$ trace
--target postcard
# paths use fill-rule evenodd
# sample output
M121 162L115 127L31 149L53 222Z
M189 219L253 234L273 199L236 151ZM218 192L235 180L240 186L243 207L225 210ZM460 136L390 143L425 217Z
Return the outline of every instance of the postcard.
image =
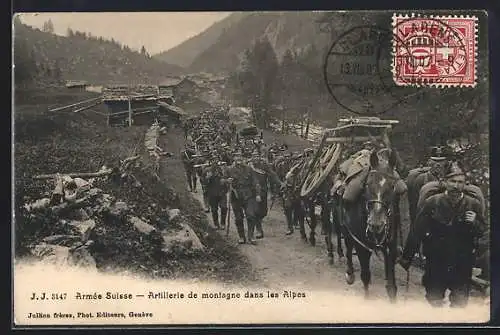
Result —
M134 326L225 325L401 323L484 323L490 319L489 80L486 11L430 10L381 11L16 13L13 18L13 166L12 249L13 327L68 326Z

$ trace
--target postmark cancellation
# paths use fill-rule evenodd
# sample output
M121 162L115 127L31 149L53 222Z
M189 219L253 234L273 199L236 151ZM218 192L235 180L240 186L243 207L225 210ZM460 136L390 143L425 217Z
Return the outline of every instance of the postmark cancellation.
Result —
M402 15L394 14L392 18L393 39L392 62L392 73L395 84L399 86L434 87L475 87L477 75L477 16L440 16Z

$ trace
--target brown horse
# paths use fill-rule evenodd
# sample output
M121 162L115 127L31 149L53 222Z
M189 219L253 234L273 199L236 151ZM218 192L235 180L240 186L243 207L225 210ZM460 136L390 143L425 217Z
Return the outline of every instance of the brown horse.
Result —
M406 196L406 186L395 170L396 160L395 150L387 149L382 149L378 151L373 151L370 157L370 164L361 194L356 201L351 202L343 201L339 204L340 219L345 235L347 265L346 274L346 282L351 285L354 281L354 271L352 259L353 247L356 250L361 269L361 277L364 287L365 297L368 297L371 278L370 265L371 253L382 254L384 262L386 281L386 289L389 297L392 302L396 301L397 289L395 278L395 265L398 254L398 241L401 237L401 230L399 220L399 208L402 195Z
M334 232L337 237L337 252L341 260L344 256L341 244L342 237L338 220L331 220L332 209L329 193L331 188L333 179L329 176L309 197L301 197L300 194L301 183L305 174L308 170L308 163L314 158L303 155L296 158L290 158L287 160L280 160L276 165L287 184L287 190L283 198L283 206L289 229L293 231L293 227L298 227L300 231L300 235L303 241L309 243L314 247L316 244L316 227L321 223L330 264L334 264L334 258L332 236ZM307 222L309 229L309 236L307 236L305 227ZM316 208L320 208L320 212L316 214Z

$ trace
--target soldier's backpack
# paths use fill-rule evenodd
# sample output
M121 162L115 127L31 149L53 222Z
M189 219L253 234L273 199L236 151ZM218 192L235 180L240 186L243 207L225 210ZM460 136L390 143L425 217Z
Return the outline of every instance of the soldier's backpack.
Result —
M417 212L421 207L424 201L433 195L445 192L445 187L443 183L438 181L433 181L427 183L421 188L417 205ZM479 187L475 185L470 184L466 184L464 188L464 194L465 194L479 201L481 206L481 213L484 217L485 209L485 199L483 193Z
M340 165L339 170L345 175L344 184L345 182L345 187L343 195L343 200L354 201L359 196L362 191L364 181L368 175L369 167L370 152L366 150L361 150L350 157L344 162Z
M409 188L411 188L414 184L417 177L421 174L428 172L430 169L430 167L420 167L418 168L417 168L410 170L406 179L406 182Z

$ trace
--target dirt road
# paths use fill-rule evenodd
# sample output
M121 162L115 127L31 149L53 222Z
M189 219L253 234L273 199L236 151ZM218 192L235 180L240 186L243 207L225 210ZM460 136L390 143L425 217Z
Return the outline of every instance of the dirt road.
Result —
M253 266L261 285L267 288L281 287L285 284L294 287L302 287L306 290L335 290L347 295L363 296L363 287L359 275L359 266L356 255L353 259L356 273L356 282L352 285L347 285L344 275L345 271L345 262L341 262L335 254L335 264L331 265L328 262L325 243L319 227L317 229L317 242L315 247L302 241L298 231L289 236L285 235L286 227L285 218L282 212L281 205L276 201L263 223L265 237L254 245L245 244L240 246L242 253L248 257ZM397 274L398 294L401 299L423 299L424 292L420 286L421 276L421 271L411 267L409 292L406 292L406 272L401 268L397 268ZM371 297L376 298L385 298L386 295L382 261L372 256L371 266L372 274ZM238 237L234 223L234 218L231 214L231 222L229 238L232 243L237 244ZM192 194L201 202L201 189ZM224 230L219 234L225 234Z
M329 265L325 242L319 226L316 230L316 246L303 242L298 231L289 236L285 236L286 222L279 199L276 201L263 222L265 238L257 241L257 245L237 245L238 238L232 212L231 217L230 233L228 238L231 243L240 249L242 253L250 262L258 280L254 285L267 288L277 288L285 285L306 290L324 290L337 292L347 296L363 297L363 287L360 277L359 264L356 255L353 259L356 279L353 285L348 285L345 280L345 262L338 259L335 254L335 264ZM411 266L409 287L406 286L406 271L397 265L396 274L399 300L413 300L424 301L424 290L421 284L422 270ZM370 287L371 298L387 299L384 276L384 269L382 260L373 255L371 261L372 283ZM191 194L202 204L202 192L199 182L197 192ZM179 187L184 184L187 189L186 180L177 180ZM207 214L210 224L213 225L211 215ZM225 231L218 232L225 238ZM309 233L307 225L305 233ZM180 161L178 165L181 168Z

